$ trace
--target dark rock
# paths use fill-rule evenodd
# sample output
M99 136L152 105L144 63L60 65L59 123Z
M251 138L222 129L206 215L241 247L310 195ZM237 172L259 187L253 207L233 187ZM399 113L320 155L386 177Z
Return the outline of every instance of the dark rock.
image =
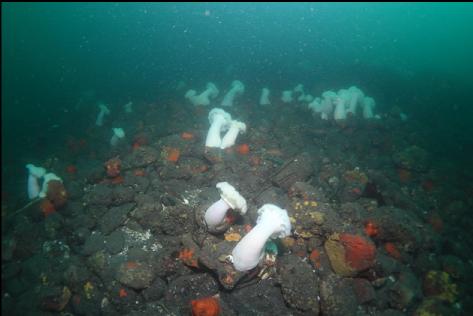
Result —
M429 251L425 251L417 254L413 267L418 274L422 275L426 273L431 270L440 270L441 268L441 264L440 259L438 255Z
M83 214L85 209L81 201L68 201L68 203L61 209L61 213L64 217L68 218Z
M1 247L2 255L2 261L9 261L13 259L13 255L16 247L16 240L13 238L7 238L5 235L2 239L2 249Z
M72 238L75 243L79 245L83 244L90 236L91 235L91 231L88 228L84 227L79 227L78 229L73 231L72 234Z
M377 315L382 316L403 316L406 314L401 311L393 309L389 309L382 311Z
M146 216L151 215L155 212L161 208L161 207L160 203L157 203L155 198L153 195L149 194L136 194L135 197L136 206L131 215L135 220L141 220L145 218Z
M137 176L133 174L132 174L125 176L125 178L124 185L130 187L134 190L135 194L137 194L141 193L141 194L145 193L148 189L150 185L150 181L147 177L143 176Z
M355 278L354 280L353 278L353 288L359 303L359 304L363 304L368 303L376 299L376 296L374 288L368 280L359 278Z
M317 188L306 182L295 182L289 190L289 197L295 197L301 199L305 201L309 201L328 202L322 189L321 188Z
M57 212L54 212L54 213L46 217L44 223L44 229L47 239L55 239L60 238L59 234L61 233L61 229L63 228L64 221L64 217Z
M443 271L447 272L452 278L457 279L463 279L466 275L466 270L464 262L459 258L455 256L452 255L442 256L442 261Z
M425 172L429 167L429 153L425 150L417 146L410 146L399 152L393 155L393 159L395 164L405 169L421 172Z
M130 245L131 248L128 251L127 256L129 261L146 262L153 261L149 259L153 259L153 254L146 250L144 250L142 246L138 245Z
M88 205L100 205L107 206L111 205L113 198L113 191L108 185L104 184L97 184L86 187L86 191L83 197L83 201Z
M423 210L413 198L407 193L402 190L397 182L392 181L384 172L370 170L367 173L370 180L365 189L364 196L376 199L380 206L387 205L393 206L401 209L412 210L418 215L422 214Z
M384 276L386 277L391 275L395 273L399 273L402 267L401 263L397 260L389 256L378 251L376 255L376 263L374 269L379 276Z
M81 227L86 227L92 229L96 224L96 219L102 216L105 211L107 210L107 206L103 205L92 205L88 206L84 203L80 203L80 205L76 204L75 205L73 210L71 210L69 216L66 215L65 221L65 225L69 227L69 229L75 230ZM70 204L76 203L74 202L67 205L68 208Z
M87 239L82 249L82 253L86 256L92 255L94 253L103 249L104 249L105 245L105 236L100 232L92 232L92 233Z
M146 303L142 306L141 306L139 310L134 310L127 313L127 316L147 316L151 315L156 316L165 316L180 315L178 307L162 301L157 302L150 302Z
M276 171L275 175L271 179L273 183L274 183L283 189L288 191L292 185L296 182L303 182L310 177L313 171L312 164L312 159L308 153L303 153L293 158L288 161Z
M72 264L64 271L63 276L64 280L67 280L67 282L70 286L74 286L79 287L86 283L89 278L91 278L91 273L90 273L82 262L83 261L79 261L75 264Z
M30 283L22 277L17 277L19 278L14 278L10 280L4 284L5 286L4 290L7 294L8 293L14 297L16 297L25 292L29 289L30 285Z
M67 191L69 200L71 200L67 203L70 203L70 201L74 201L80 199L83 195L84 194L83 190L83 186L84 184L78 181L70 181L66 183L66 185Z
M222 163L224 154L222 150L218 148L205 148L204 155L204 157L208 163L212 165L216 165Z
M96 184L100 182L103 178L105 174L104 170L102 165L98 166L97 166L86 175L86 182L89 184Z
M40 305L43 310L55 312L59 312L63 310L68 303L71 297L71 291L66 287L46 287L42 289L41 297L41 301Z
M155 278L155 274L153 269L150 265L146 263L136 262L130 262L130 261L122 264L119 268L117 274L117 280L121 283L134 289L140 290L149 287Z
M30 257L34 254L39 252L41 247L39 240L43 240L44 238L41 225L36 225L29 221L22 221L15 226L14 237L16 241L16 245L14 248L13 259L23 260Z
M236 315L299 315L296 311L289 309L285 304L280 290L275 285L274 280L268 279L260 281L256 284L251 284L238 289L233 290L231 293L223 292L221 295L222 300L226 302L230 308L234 311Z
M397 281L390 286L389 287L388 291L390 299L390 306L397 309L402 310L410 306L418 299L422 296L422 292L420 283L416 276L410 270L406 270L401 272L399 276Z
M4 263L2 266L2 280L7 280L16 276L20 273L21 269L21 265L20 265L16 263Z
M157 160L160 156L160 154L157 150L152 147L146 146L142 146L132 151L131 154L126 156L123 161L123 169L131 169L144 167L151 164Z
M341 316L348 315L352 315L358 308L357 298L353 290L351 279L339 277L335 274L330 274L322 279L320 288L321 308L323 315Z
M193 182L199 183L203 183L208 181L206 173L209 169L209 165L202 160L194 157L183 157L179 162L179 168L186 176L186 178L192 178Z
M142 291L142 294L146 301L156 301L162 298L167 288L167 286L166 282L162 279L158 277L154 280L150 286Z
M70 304L75 315L100 316L104 315L104 309L101 308L101 297L95 294L88 298L85 294L80 295L78 294L74 294L71 299L71 303Z
M37 254L25 260L21 263L21 270L22 268L21 276L27 281L33 284L39 281L40 274L48 270L48 267L51 263L45 255L41 254Z
M269 203L277 205L284 209L288 209L290 206L290 201L285 193L281 188L270 186L261 192L256 195L255 200L255 205L263 205ZM253 219L256 220L256 217Z
M134 198L135 192L132 187L119 186L115 188L114 188L112 192L112 205L117 206L134 201Z
M212 296L218 293L218 285L214 279L208 274L195 274L193 275L181 276L172 281L169 285L164 297L164 301L169 303L173 306L177 306L181 315L191 315L190 304L191 300Z
M110 234L110 235L106 237L105 246L105 247L110 254L116 254L120 252L123 248L125 244L125 236L123 232L119 231L115 231Z
M435 235L431 227L424 225L422 221L412 212L402 210L394 207L386 206L377 209L373 214L373 220L379 228L379 231L377 235L373 237L376 240L391 242L396 242L403 245L403 249L408 252L412 252L419 249L434 249L436 246Z
M10 294L6 293L3 296L2 294L1 307L1 314L4 315L14 315L14 313L18 310L15 310L15 300Z
M312 315L318 315L320 311L318 298L319 296L319 281L317 276L313 271L312 267L308 263L304 262L298 256L282 256L278 261L278 271L281 284L281 288L284 299L288 305L302 311L310 313Z
M150 228L156 229L165 234L175 236L181 235L187 232L191 231L194 223L194 215L188 206L184 205L177 205L175 206L168 206L159 210L159 211L149 215L146 219L151 223L156 226Z
M107 269L110 265L111 257L108 253L102 250L95 252L92 256L88 257L86 262L89 269L97 274L101 277L104 282L109 279L109 275L112 273L111 269Z
M49 260L55 260L54 264L59 264L68 261L70 258L70 249L69 245L65 242L61 240L48 240L43 243L42 248L42 254Z
M116 229L124 223L128 216L128 213L132 210L135 205L134 203L130 203L119 206L110 208L110 210L106 213L103 216L99 221L99 227L100 231L107 235Z

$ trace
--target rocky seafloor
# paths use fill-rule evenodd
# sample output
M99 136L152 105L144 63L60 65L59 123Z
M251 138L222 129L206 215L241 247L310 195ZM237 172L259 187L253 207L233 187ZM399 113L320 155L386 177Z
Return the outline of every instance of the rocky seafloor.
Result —
M312 117L309 111L301 107L279 104L268 107L236 106L225 110L248 125L247 133L238 136L237 145L225 150L205 148L204 142L209 125L207 115L211 108L191 106L171 101L137 105L134 113L110 115L103 127L90 127L81 138L69 138L63 149L36 163L62 177L67 194L67 203L61 208L49 209L39 200L18 211L11 198L2 200L2 315L191 315L193 301L214 296L221 315L466 315L472 311L472 246L468 236L472 220L468 213L473 205L472 176L451 161L438 158L435 153L442 150L416 120L403 122L394 110L386 113L380 121L350 118L342 125ZM255 224L258 208L266 203L275 204L287 210L292 224L292 235L275 241L277 254L247 273L237 272L225 257ZM248 202L248 214L233 216L226 233L210 234L199 223L197 214L219 198L215 184L222 181L230 182ZM118 146L111 148L109 142L111 126L122 126L128 135ZM111 177L106 168L115 168L118 173Z

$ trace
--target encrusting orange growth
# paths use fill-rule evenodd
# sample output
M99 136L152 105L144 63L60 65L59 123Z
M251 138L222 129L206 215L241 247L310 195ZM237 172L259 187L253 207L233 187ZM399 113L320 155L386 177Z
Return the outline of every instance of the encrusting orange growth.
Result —
M224 221L228 223L228 224L232 224L236 222L238 214L233 211L234 210L228 210L224 218Z
M442 232L443 228L443 221L441 217L437 214L433 214L433 215L429 217L428 221L432 227L435 232L440 233Z
M55 209L59 209L65 205L67 201L68 197L68 195L62 182L57 180L52 180L47 183L48 188L47 192L46 197L53 205Z
M431 192L433 190L435 186L433 181L431 180L424 180L426 181L422 182L422 185L421 185L424 191Z
M236 232L231 232L233 233L225 233L224 237L226 241L238 241L242 239L240 238L242 238L240 234Z
M194 250L185 248L181 250L179 254L179 259L185 264L189 266L197 268L198 266L197 258L196 260L194 257Z
M251 231L252 227L250 224L245 224L244 227L244 231L247 233Z
M145 176L145 171L142 169L137 169L132 173L136 176L140 176L139 177Z
M370 221L366 221L364 226L364 230L367 236L372 237L376 236L377 235L379 230L378 229L377 225Z
M135 269L140 266L139 265L137 262L133 261L130 261L126 262L126 268L129 269Z
M40 208L42 213L43 213L44 217L46 217L50 215L56 211L56 210L53 204L49 199L43 199L40 204Z
M192 167L190 171L191 171L191 173L195 175L195 174L199 174L207 171L208 170L208 166L206 165L199 165L201 166L193 167Z
M70 165L66 167L66 172L69 174L76 174L77 170L76 166L74 165Z
M192 140L194 139L194 135L192 133L188 132L184 132L181 134L181 138L185 140Z
M141 147L140 143L136 142L135 141L132 145L132 149L135 150L139 149Z
M273 156L282 156L282 152L278 149L277 148L274 148L266 150L266 153Z
M119 297L122 298L127 296L128 294L125 289L121 288L119 292Z
M405 169L401 169L403 168L399 169L398 168L398 173L400 182L401 182L405 183L410 181L411 179L411 172Z
M180 155L180 150L177 148L167 147L166 149L165 147L166 156L166 160L170 162L176 163L179 159Z
M218 316L220 313L220 307L218 299L214 297L206 297L208 298L204 298L191 301L192 309L192 315L195 316Z
M221 281L226 284L229 285L230 285L234 284L235 280L234 277L234 273L226 273L228 274L224 274L226 275L222 277Z
M321 267L320 254L320 252L318 250L314 249L311 253L309 257L310 260L314 266L314 267L319 268Z
M248 144L244 144L237 146L237 152L240 154L245 155L249 153L250 149Z
M376 249L373 243L360 236L348 234L340 234L340 240L343 245L345 249L345 258L347 263L353 268L360 271L370 267L373 263L375 259L375 253Z
M142 134L136 134L134 138L132 147L134 151L135 150L139 149L142 146L147 145L148 141L148 139L146 135Z
M249 158L249 162L251 166L257 166L261 164L261 158L258 156L252 156Z
M120 174L121 168L121 160L118 158L113 158L109 160L104 164L108 177L112 177L110 178L116 177Z
M387 253L392 257L396 259L400 259L401 258L401 254L394 244L392 242L388 242L386 243L385 243L384 247Z
M110 182L112 184L120 184L124 182L124 178L123 177L119 175L120 176L117 176L111 179Z

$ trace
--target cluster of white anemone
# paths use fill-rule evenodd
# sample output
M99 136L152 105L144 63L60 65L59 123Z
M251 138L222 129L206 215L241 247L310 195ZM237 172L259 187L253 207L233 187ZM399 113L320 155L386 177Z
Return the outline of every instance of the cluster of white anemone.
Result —
M32 164L27 164L26 167L29 172L28 181L28 185L27 190L29 199L32 200L36 198L42 198L46 197L48 189L48 183L53 180L61 181L63 180L53 173L46 173L46 168L38 167ZM39 184L42 179L42 185Z
M103 103L99 103L98 105L99 109L99 112L96 119L96 125L98 126L102 126L103 124L104 116L110 114L110 111L108 107Z
M325 120L332 118L337 121L344 120L349 116L354 116L361 115L365 119L374 119L380 117L374 114L374 109L376 105L375 100L371 97L365 95L362 90L354 86L347 89L340 89L336 94L333 90L325 91L322 96L314 99L308 106L314 115L320 115L321 118Z
M111 140L110 138L110 143L112 147L116 146L125 136L125 133L123 129L121 128L112 128L113 134Z
M194 106L206 106L210 105L212 99L214 99L219 95L219 91L215 84L211 82L208 82L204 91L199 94L193 89L188 90L185 94L184 97L190 101ZM228 107L232 107L234 103L235 98L243 94L245 90L245 86L242 82L238 80L234 80L231 84L230 88L224 96L221 103L221 106Z
M246 133L246 124L242 122L236 120L232 120L231 115L222 109L218 108L213 108L209 113L208 119L210 123L210 127L207 134L205 146L210 147L224 149L233 146L239 133ZM225 135L221 138L221 133L226 131Z
M112 128L113 134L110 140L111 147L115 147L120 141L124 139L125 135L123 128ZM96 119L96 125L99 126L103 126L103 122L104 118L105 115L109 115L111 112L109 108L103 103L99 103L98 105L99 109L99 112ZM133 108L132 110L133 102L130 101L123 106L125 113L133 113Z
M211 99L213 99L217 97L219 93L219 91L215 84L214 84L210 82L206 84L206 90L205 90L199 94L197 94L196 90L190 89L192 90L188 90L185 94L185 98L190 100L189 101L195 106L206 106L210 105Z
M97 114L96 121L96 126L103 126L105 116L110 114L111 112L107 105L101 102L99 104L98 102L99 113ZM133 102L129 100L123 107L124 112L128 114L133 113Z
M307 94L304 89L304 85L299 83L296 87L291 90L286 90L282 91L281 100L284 103L290 103L297 99L298 102L302 102L306 103L311 102L314 98L311 94Z
M287 211L273 204L265 204L257 211L258 217L255 225L239 242L232 251L231 260L236 270L241 271L247 271L255 268L263 257L265 252L264 250L266 242L271 238L283 238L291 234L291 224ZM214 203L206 210L204 218L206 224L210 229L223 223L227 210L232 209L243 215L247 213L247 205L246 201L234 187L226 182L219 182L216 186L220 194L220 199Z

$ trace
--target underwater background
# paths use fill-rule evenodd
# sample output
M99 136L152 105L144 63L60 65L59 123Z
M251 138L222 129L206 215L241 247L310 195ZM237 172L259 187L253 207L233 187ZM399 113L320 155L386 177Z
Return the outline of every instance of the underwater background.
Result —
M16 228L22 225L20 220L8 216L28 203L26 164L48 165L53 169L54 161L60 161L62 169L56 172L60 177L66 166L87 166L87 160L101 161L98 168L104 173L102 164L119 153L115 151L90 155L91 151L108 150L110 133L99 134L94 131L98 103L105 101L116 114L128 102L132 101L136 110L132 124L142 121L146 130L148 110L156 114L157 139L189 130L199 130L205 136L208 127L207 112L213 107L207 107L200 128L185 124L202 113L193 113L184 95L188 87L200 91L208 81L216 83L222 93L235 78L245 83L246 108L257 107L262 87L269 87L277 100L282 90L304 83L306 90L317 96L328 90L357 86L376 100L376 111L386 117L394 108L407 116L406 124L412 124L404 136L424 137L419 143L446 177L454 177L448 185L456 192L454 197L441 193L431 199L461 203L454 218L446 219L449 215L441 215L448 229L440 233L447 246L439 256L455 255L462 264L462 273L454 279L459 289L454 291L456 298L447 298L441 307L418 296L416 303L377 305L378 311L395 310L401 314L421 313L420 308L429 309L430 315L449 313L466 315L473 312L471 280L473 245L468 240L473 202L473 4L469 3L92 3L2 3L2 218L9 217L2 226L2 240L17 239L14 251L2 241L2 271L2 284L10 284L11 288L2 286L3 302L2 313L54 313L64 309L79 315L87 315L87 309L74 300L80 289L86 292L87 278L81 279L76 291L68 284L73 296L64 306L42 301L38 309L19 304L32 287L31 281L11 286L11 276L21 275L21 271L11 271L12 262L26 260L37 252L20 251ZM301 307L285 297L285 302L293 309L270 310L270 306L239 310L228 297L224 314L289 313L295 315L316 314L313 309ZM255 122L271 125L272 119L286 115L275 107L245 115ZM110 313L129 314L134 308L111 302L115 309ZM80 191L92 181L81 181L76 178L67 180ZM431 271L447 271L439 266L416 272L420 281ZM458 240L447 242L453 235L462 236L465 244L453 251ZM218 177L197 183L213 190ZM439 213L448 208L439 206L440 202L425 207ZM72 232L56 228L55 241ZM161 310L162 314L189 314L186 308L171 312ZM33 216L30 225L44 222L45 218ZM115 122L126 126L126 118L114 116ZM429 193L433 184L422 182L422 188ZM309 126L312 119L307 113L300 114ZM43 274L29 271L36 281ZM101 300L97 300L94 313L99 313ZM323 315L337 315L329 307ZM405 182L406 174L400 173L406 187L414 184ZM404 261L406 265L414 264L413 257ZM96 148L102 139L107 148ZM371 305L363 300L366 314ZM314 122L314 130L326 128ZM13 302L5 302L6 292ZM113 126L109 122L104 129L110 130ZM7 260L4 255L9 249L11 253ZM56 296L67 297L62 290ZM66 285L67 281L61 280L57 284ZM95 225L86 226L91 232ZM134 295L142 295L141 288ZM303 150L308 143L297 148Z
M93 93L95 97L117 100L141 96L153 96L181 80L194 81L210 79L221 80L244 78L256 93L263 82L278 87L294 80L309 81L321 89L335 85L362 83L371 89L376 99L401 105L431 127L433 135L442 144L443 152L467 163L470 155L464 151L472 148L470 117L473 111L467 100L471 100L473 43L471 31L472 9L470 3L400 4L310 4L306 3L256 4L197 3L191 4L81 4L38 4L5 4L2 9L3 18L2 55L3 60L2 79L3 148L4 162L23 156L18 143L31 135L50 139L47 131L50 126L60 123L64 134L77 132L80 128L69 129L65 121L83 119L70 110L84 94Z

